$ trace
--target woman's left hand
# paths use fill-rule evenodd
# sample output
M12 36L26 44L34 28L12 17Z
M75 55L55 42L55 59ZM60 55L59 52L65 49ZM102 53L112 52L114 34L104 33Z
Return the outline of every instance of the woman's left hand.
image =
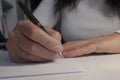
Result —
M64 49L63 53L65 57L73 57L80 56L93 53L120 53L120 34L118 33L114 33L112 34L100 36L95 37L84 40L74 41L68 42L64 44L63 45Z

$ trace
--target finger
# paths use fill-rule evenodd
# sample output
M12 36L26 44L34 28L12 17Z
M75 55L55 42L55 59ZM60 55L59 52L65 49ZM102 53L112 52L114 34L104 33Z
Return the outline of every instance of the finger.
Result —
M46 59L39 57L41 56L36 56L29 53L20 48L16 46L16 53L19 52L17 55L18 56L22 59L23 59L28 62L40 62L51 61Z
M70 50L74 48L75 48L86 45L87 44L94 42L100 41L102 39L102 35L100 36L94 37L84 40L74 41L68 42L64 44L63 43L64 51Z
M16 39L14 33L11 33L9 37L10 37L8 41L6 42L8 43L7 46L8 50L10 53L10 55L13 61L16 62L29 62L33 61L38 62L49 61L47 60L37 56L32 55L17 47L16 44ZM10 44L10 45L9 46L9 44ZM12 44L12 45L11 46L11 44Z
M18 46L22 49L28 53L32 55L41 57L45 59L52 60L53 60L56 54L56 52L51 51L47 49L39 44L27 38L19 32L16 32L16 37L17 39L16 43L17 41L17 46Z
M10 58L15 62L28 62L28 61L23 59L16 55L15 51L16 49L15 50L15 45L14 34L13 33L9 33L9 38L7 42L6 47L9 53ZM18 53L18 52L17 51L17 53Z
M72 50L71 49L79 47L89 43L91 42L88 40L81 40L79 41L74 41L68 42L64 44L63 43L64 51Z
M34 41L38 43L51 50L56 52L61 51L63 50L61 49L63 49L61 44L60 41L56 40L56 39L49 35L41 29L32 23L28 21L22 21L18 23L19 29L25 36Z
M73 57L80 56L92 53L96 51L96 45L92 43L88 43L90 44L86 44L86 45L75 48L72 49L68 51L63 52L64 56L67 57Z
M56 39L56 40L61 41L61 37L60 33L48 27L45 27L48 32L49 32L50 36L51 36Z

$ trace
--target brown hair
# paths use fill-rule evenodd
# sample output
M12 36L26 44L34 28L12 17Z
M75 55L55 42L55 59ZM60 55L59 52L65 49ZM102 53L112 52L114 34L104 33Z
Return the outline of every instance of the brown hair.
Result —
M55 12L58 12L64 9L65 8L69 7L69 9L73 9L74 8L79 4L80 0L54 0L56 1L55 8ZM105 0L106 4L111 8L112 12L116 13L120 15L120 0Z
M79 4L80 0L54 0L55 2L55 13L60 11L66 8L73 9L74 8ZM107 6L108 5L109 6L112 11L112 12L116 13L120 15L120 0L105 0ZM31 4L33 4L32 7L34 8L38 7L36 6L43 0L31 0ZM33 6L36 5L35 7Z

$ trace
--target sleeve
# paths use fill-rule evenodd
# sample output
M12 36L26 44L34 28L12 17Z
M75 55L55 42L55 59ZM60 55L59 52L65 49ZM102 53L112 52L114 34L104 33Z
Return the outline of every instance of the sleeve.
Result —
M40 21L42 25L45 25L51 27L52 29L55 24L57 20L54 13L54 0L42 0L41 4L40 4L34 12L35 13L33 13L36 18Z
M115 32L120 34L120 30L116 31Z

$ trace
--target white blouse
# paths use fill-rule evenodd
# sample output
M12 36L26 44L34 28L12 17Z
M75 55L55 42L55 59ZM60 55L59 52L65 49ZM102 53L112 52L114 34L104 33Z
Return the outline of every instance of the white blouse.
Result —
M61 31L62 37L65 41L78 40L85 39L96 36L107 34L113 33L114 32L120 30L120 24L119 20L118 15L113 15L110 10L108 6L104 3L105 0L81 0L78 6L74 10L70 11L66 9L63 14L62 21ZM36 10L35 10L34 14L41 23L45 25L50 26L52 28L54 26L58 19L54 14L54 0L43 0Z

